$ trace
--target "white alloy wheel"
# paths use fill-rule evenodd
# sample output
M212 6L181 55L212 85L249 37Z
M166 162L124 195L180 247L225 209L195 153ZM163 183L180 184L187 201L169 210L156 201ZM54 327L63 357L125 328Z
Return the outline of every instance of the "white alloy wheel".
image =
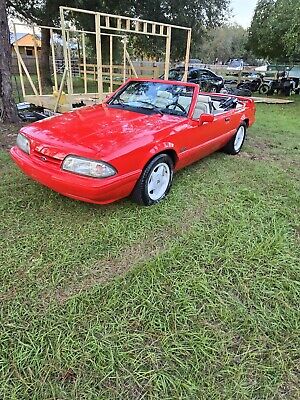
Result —
M147 187L148 196L149 196L151 200L156 201L163 197L168 189L172 174L170 167L167 163L162 162L156 165L153 169L149 177Z
M237 152L239 152L244 141L245 135L245 127L242 125L241 125L238 130L235 137L234 144L234 150Z

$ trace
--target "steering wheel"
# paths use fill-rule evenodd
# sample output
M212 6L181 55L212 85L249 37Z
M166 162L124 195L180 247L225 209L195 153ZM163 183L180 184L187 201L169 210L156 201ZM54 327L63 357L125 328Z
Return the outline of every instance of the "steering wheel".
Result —
M175 102L168 104L166 107L167 109L171 107L172 106L174 106L173 109L174 110L178 107L180 110L186 114L186 110L185 109L182 105L177 102Z

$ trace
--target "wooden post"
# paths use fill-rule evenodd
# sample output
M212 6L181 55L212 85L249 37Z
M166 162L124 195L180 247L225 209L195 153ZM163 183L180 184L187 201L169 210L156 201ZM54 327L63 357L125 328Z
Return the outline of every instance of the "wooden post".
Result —
M54 42L53 29L50 29L50 39L51 47L52 61L53 69L54 81L54 85L56 92L58 89L58 82L57 75L56 62L55 51Z
M123 40L124 41L123 46L123 82L127 81L126 80L126 47L127 39L125 36Z
M138 78L138 75L133 64L131 60L128 52L126 48L126 54L127 60L135 77Z
M168 80L170 64L170 58L171 40L171 28L169 25L167 28L166 51L165 60L165 64L164 79L167 80Z
M187 43L186 50L185 63L185 67L183 79L184 82L187 82L188 73L189 61L190 56L191 38L191 29L188 30Z
M65 67L63 74L62 79L61 81L59 90L57 99L55 104L54 111L55 112L57 112L59 104L60 99L61 97L64 84L67 73L67 69Z
M71 92L73 95L73 82L72 65L71 53L70 44L70 36L69 31L66 31L67 39L67 47L68 65L70 80L70 84Z
M87 74L86 57L86 50L85 37L85 33L82 33L82 52L83 58L84 80L84 90L85 94L86 94L88 90L87 85Z
M95 18L96 38L96 44L97 64L97 74L98 90L99 98L100 96L102 101L103 97L103 84L102 63L102 47L101 40L100 19L100 15L98 12L96 15L95 13Z
M64 7L60 6L60 11L61 27L62 31L63 47L64 58L65 68L67 71L66 76L68 95L69 95L73 94L71 80L72 82L72 75L70 78L70 71L68 67L69 62L68 57L67 44L66 35L66 31L64 15L63 8Z
M22 70L22 67L19 59L18 54L20 55L19 50L18 43L17 39L16 30L15 24L13 24L14 35L15 39L14 49L17 55L18 68L19 70L20 80L22 91L23 97L27 96L26 95L25 87L24 82Z
M34 47L35 59L36 67L38 82L39 90L39 94L42 95L42 88L40 72L39 59L37 46L36 39L35 29L34 25L32 26L33 36Z
M110 36L110 68L109 66L110 72L110 92L113 92L113 36Z
M242 71L241 69L238 73L238 84L241 82L242 78Z

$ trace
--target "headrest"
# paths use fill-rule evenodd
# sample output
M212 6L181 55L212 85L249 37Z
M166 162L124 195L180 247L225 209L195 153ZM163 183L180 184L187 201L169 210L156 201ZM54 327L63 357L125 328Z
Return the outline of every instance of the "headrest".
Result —
M198 95L198 101L205 103L209 103L213 101L212 100L210 96L202 95Z
M168 99L173 98L173 97L171 93L166 91L162 91L158 90L157 92L157 96L160 97Z

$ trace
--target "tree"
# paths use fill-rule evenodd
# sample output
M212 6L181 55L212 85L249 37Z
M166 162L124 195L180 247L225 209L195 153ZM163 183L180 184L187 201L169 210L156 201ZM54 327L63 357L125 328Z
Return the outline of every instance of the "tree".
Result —
M248 47L258 56L264 58L272 59L276 61L295 61L300 59L300 10L298 0L259 0L256 8L255 13L249 32L249 38Z
M206 62L214 62L217 57L219 61L225 62L232 58L242 58L247 59L248 55L245 47L248 39L247 32L244 28L238 25L223 25L223 26L207 31L206 39L203 44L197 51L197 56Z
M9 30L7 18L6 8L6 4L5 0L0 0L0 67L0 119L4 122L16 122L19 120L15 104L13 98L12 92L11 75L11 49L9 37Z
M155 21L164 23L189 27L193 28L192 41L192 52L199 47L203 40L203 34L205 29L219 26L225 21L230 2L230 0L187 0L183 3L175 0L124 0L119 2L114 0L86 0L82 2L82 7L95 11L119 14L132 17ZM152 36L136 35L133 41L137 53L141 53L158 58L164 57L165 41ZM181 30L173 30L172 35L172 49L171 53L174 58L181 58L185 53L186 42ZM89 30L93 29L94 25L93 17L86 15L80 17L80 21L81 25Z
M230 1L228 0L187 0L183 3L175 0L166 0L162 2L161 0L135 0L134 5L135 15L139 17L165 23L184 26L192 28L192 39L191 54L194 55L199 45L203 43L205 30L220 26L225 21ZM183 38L182 31L175 29L172 33L172 56L178 59L184 57L186 42ZM151 55L155 55L158 50L153 42L152 38L142 38L140 41L140 47L147 50Z

